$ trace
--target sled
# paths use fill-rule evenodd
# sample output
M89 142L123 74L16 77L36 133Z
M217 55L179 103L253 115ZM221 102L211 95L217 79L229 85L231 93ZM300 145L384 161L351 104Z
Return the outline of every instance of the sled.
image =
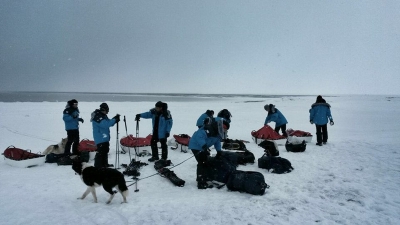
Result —
M172 139L168 141L168 145L170 146L172 145L171 149L174 150L180 148L181 152L187 153L188 149L188 145L191 137L189 135L185 134L181 134L177 135L173 135L174 139Z
M251 132L252 138L255 142L257 144L259 144L265 140L271 141L277 144L278 145L285 145L286 141L286 137L279 134L273 129L268 125L264 125L263 127L256 131L254 130Z
M83 152L85 151L89 152L89 160L94 160L96 153L97 147L94 141L93 140L83 139L79 142L78 149L79 152Z
M125 154L126 152L130 152L134 153L136 147L136 155L138 156L142 156L151 155L151 141L152 135L150 134L146 137L145 138L141 137L136 138L131 134L129 135L124 137L120 139L121 151L121 153Z
M289 128L289 129L286 130L286 132L288 136L288 141L293 144L299 144L303 142L304 141L308 143L310 143L312 139L313 135L311 133L299 130L294 130Z
M29 150L24 150L13 146L9 146L3 153L6 164L10 165L11 166L23 168L28 168L30 167L43 165L45 162L45 155L44 155L33 153Z

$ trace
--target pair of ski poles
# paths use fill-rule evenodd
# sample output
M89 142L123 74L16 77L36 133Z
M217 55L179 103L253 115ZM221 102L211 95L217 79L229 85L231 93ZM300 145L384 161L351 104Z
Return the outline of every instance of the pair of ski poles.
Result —
M116 156L115 169L120 169L118 165L119 165L119 156L120 152L119 147L119 123L117 123L116 130ZM136 141L138 141L139 133L139 120L137 120L136 123ZM124 121L126 133L127 138L128 136L126 118L124 115ZM134 147L135 151L135 162L137 159L137 143ZM130 147L128 147L130 161L131 163L132 159L130 151ZM137 187L138 179L137 182L135 184L135 192L138 192L139 190Z

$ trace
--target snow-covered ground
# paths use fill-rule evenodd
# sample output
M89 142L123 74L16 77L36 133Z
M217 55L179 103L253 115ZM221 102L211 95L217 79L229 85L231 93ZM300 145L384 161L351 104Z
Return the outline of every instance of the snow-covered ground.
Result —
M97 187L98 203L94 203L91 194L85 200L78 200L86 188L80 179L69 166L50 164L29 168L18 168L7 165L4 160L0 160L0 224L42 224L240 224L400 224L400 149L400 116L400 97L380 96L346 96L324 97L330 103L335 126L328 126L329 137L328 144L321 147L315 145L315 127L309 123L309 107L316 101L314 97L287 97L266 99L248 98L222 98L218 100L192 102L168 102L174 121L171 134L194 134L197 117L208 109L216 111L226 108L230 110L233 116L228 138L248 140L247 148L259 159L264 151L252 141L250 132L261 128L267 114L262 107L271 102L285 115L289 122L287 128L311 132L314 136L304 153L289 153L283 146L279 146L280 156L290 160L295 170L288 174L273 174L258 168L257 163L238 167L239 170L258 171L263 173L269 188L263 196L228 191L226 187L219 189L198 190L195 182L196 160L192 158L171 169L186 182L185 187L177 187L163 177L157 175L138 181L138 192L134 192L135 186L131 186L127 204L120 204L122 198L118 193L110 205L105 204L109 194ZM43 152L47 146L58 143L66 134L61 116L66 103L44 102L39 103L20 102L16 103L0 103L0 149L5 149L10 145L35 152ZM111 118L117 113L127 117L127 133L135 135L134 115L153 108L155 102L108 102ZM81 138L93 139L89 114L102 103L79 102L79 108L84 122L79 129ZM169 150L169 157L175 165L191 157L192 153L183 153L176 150ZM112 127L109 162L114 164L117 135L116 127ZM144 137L151 133L151 120L141 119L138 136ZM140 170L142 179L156 173L152 162ZM122 120L119 127L119 138L126 136L125 126ZM120 163L129 163L129 155L120 155ZM141 157L141 161L147 163L147 157Z

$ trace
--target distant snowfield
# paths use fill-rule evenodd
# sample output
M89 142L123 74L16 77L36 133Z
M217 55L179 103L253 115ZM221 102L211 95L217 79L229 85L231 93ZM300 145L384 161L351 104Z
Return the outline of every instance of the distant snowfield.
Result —
M287 128L311 132L314 136L304 153L288 153L283 146L279 146L280 156L290 160L295 169L289 174L273 174L258 168L257 163L238 167L238 170L258 171L263 173L269 188L263 196L228 191L226 187L219 189L198 190L196 184L196 162L191 153L182 153L177 150L169 150L169 157L175 165L183 163L171 169L186 182L185 187L176 187L169 181L156 174L152 163L142 168L140 178L147 178L139 181L137 193L134 185L129 187L130 193L127 204L120 204L122 198L118 193L110 205L105 205L108 195L101 187L97 189L98 203L94 203L91 194L83 200L77 200L87 188L69 166L59 166L52 164L29 168L14 168L0 161L0 224L148 224L356 224L400 224L400 199L399 195L400 177L400 122L400 98L385 96L340 96L324 98L330 103L335 126L328 126L329 137L328 144L321 147L315 145L315 127L309 123L309 110L316 97L287 97L266 99L250 98L225 98L218 101L180 102L168 102L174 121L171 134L193 134L197 118L208 109L216 111L226 108L230 110L233 116L228 138L248 140L247 148L255 154L257 160L264 152L251 139L251 131L261 128L267 114L262 107L271 102L282 112L289 121ZM0 103L0 149L4 150L10 145L35 152L44 151L47 146L59 142L66 134L61 116L66 103L42 102L24 102L20 103ZM127 131L121 119L118 138L131 134L135 135L136 124L134 120L135 114L146 111L153 107L155 102L108 102L110 109L109 118L118 113L127 118ZM79 102L80 115L85 121L80 128L80 138L93 139L89 114L102 103ZM114 164L117 136L116 127L111 127L111 136L109 162ZM144 137L151 133L151 120L142 119L139 124L139 136ZM120 163L129 163L129 155L120 155ZM140 161L148 163L146 157L140 157Z

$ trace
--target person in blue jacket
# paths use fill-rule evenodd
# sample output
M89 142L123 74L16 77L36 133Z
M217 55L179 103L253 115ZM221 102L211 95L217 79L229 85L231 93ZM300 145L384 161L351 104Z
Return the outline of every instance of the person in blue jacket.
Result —
M196 124L197 127L199 128L210 122L211 122L211 121L214 117L213 118L214 112L213 110L207 110L206 112L201 115L200 116L197 121Z
M231 119L232 115L229 110L225 109L222 110L217 114L216 121L218 121L222 119L230 124L231 123Z
M67 132L67 142L65 146L64 155L67 156L71 155L71 145L72 147L72 154L75 155L79 155L78 148L80 138L79 135L79 122L84 122L83 118L79 118L78 100L74 99L68 101L66 107L63 112L63 118L65 125L65 129Z
M213 187L207 184L207 178L206 174L207 168L207 161L210 154L208 150L209 147L214 146L217 152L216 158L221 158L221 140L225 139L226 132L229 128L229 123L223 119L217 121L214 119L211 124L207 124L200 128L194 133L189 141L189 145L188 146L192 151L198 164L197 165L197 176L196 180L198 183L198 189L204 189Z
M283 136L287 137L286 129L286 125L288 122L283 114L276 108L275 109L275 105L271 104L268 104L264 106L264 108L268 113L268 114L265 120L264 125L266 125L271 122L275 122L275 129L274 129L279 135L279 130L281 130Z
M109 108L107 103L102 103L99 108L92 112L91 117L94 141L97 147L96 152L94 163L94 167L100 168L105 167L112 167L113 165L108 163L108 155L110 147L109 140L110 142L110 128L120 121L120 115L118 114L111 119L109 119L107 115L109 112Z
M140 121L140 118L152 119L152 137L151 141L152 157L147 160L153 162L159 159L157 143L160 142L162 151L161 159L167 160L168 156L168 152L167 139L170 135L171 130L173 123L172 115L168 109L168 104L163 102L159 101L155 104L155 108L150 109L148 112L141 113L136 115L135 121Z
M315 124L316 128L317 141L316 145L322 146L322 144L326 144L328 137L327 124L329 119L331 127L333 125L334 125L333 119L331 114L330 105L324 100L320 94L319 96L317 96L316 102L312 105L310 111L309 109L310 115L310 122L311 124Z

